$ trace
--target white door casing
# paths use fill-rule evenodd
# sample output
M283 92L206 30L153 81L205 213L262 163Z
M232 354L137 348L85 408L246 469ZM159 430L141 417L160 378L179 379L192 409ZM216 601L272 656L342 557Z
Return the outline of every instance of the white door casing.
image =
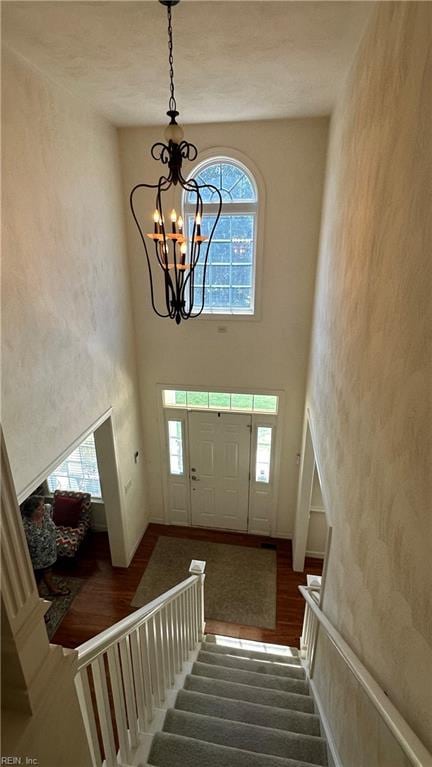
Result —
M193 526L209 527L244 531L248 528L250 454L251 430L252 417L248 414L197 411L188 413L191 504L191 522Z
M158 388L158 399L160 410L160 434L163 466L162 485L164 515L152 517L152 521L186 526L197 525L197 521L192 521L191 502L192 488L202 486L190 479L191 468L197 468L190 459L189 420L197 413L210 418L221 411L192 409L176 406L170 407L165 404L163 394L166 389L176 389L174 385L160 384ZM252 534L267 535L277 535L277 522L275 516L278 499L281 447L281 431L277 426L283 415L283 396L281 392L270 392L279 398L278 415L260 412L244 414L251 425L249 481L249 506L247 516L247 531ZM177 467L171 466L170 453L169 421L181 422L183 461L183 470L180 474ZM263 481L259 468L261 459L258 449L258 432L261 427L272 428L270 470ZM222 411L220 416L239 418L244 417L242 412ZM204 391L201 386L189 387L181 386L180 390ZM210 492L206 500L208 505L211 496ZM225 529L241 529L230 526Z

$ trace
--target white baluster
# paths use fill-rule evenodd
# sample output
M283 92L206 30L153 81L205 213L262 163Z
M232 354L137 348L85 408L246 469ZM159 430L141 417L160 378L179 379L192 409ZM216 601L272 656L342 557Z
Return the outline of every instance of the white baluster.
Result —
M189 636L189 617L188 604L187 593L183 592L184 619L185 646L185 660L188 660L189 654L190 641Z
M100 751L97 728L89 685L87 667L80 669L75 678L75 684L85 727L91 755L93 767L102 767L102 759Z
M168 628L168 648L170 659L170 678L171 686L173 686L175 681L176 665L176 660L175 653L176 649L175 644L174 616L174 604L172 600L167 606Z
M196 616L196 632L197 642L199 642L201 637L200 638L201 633L200 616L200 581L197 581L195 585L195 594Z
M126 637L119 642L120 655L126 701L126 705L131 743L131 748L136 748L138 744L137 714L132 671L130 653L128 637Z
M189 610L189 649L192 650L195 648L194 629L194 622L193 617L194 619L193 598L193 585L187 591Z
M197 613L196 606L196 585L197 584L193 583L191 589L191 617L192 639L192 644L194 650L197 643L197 622L196 617Z
M162 685L161 690L162 700L164 701L166 697L166 690L168 686L167 681L166 661L165 657L164 638L163 625L161 611L155 614L155 621L157 629L157 647L160 663L160 674Z
M310 621L310 612L309 607L307 604L305 609L304 624L304 632L302 636L302 646L305 659L307 652L307 641L309 629Z
M196 608L196 584L194 583L191 588L191 599L192 607L191 612L192 634L193 649L195 649L196 645L198 641L197 622L196 617L197 613Z
M130 749L128 729L123 687L120 664L118 654L118 645L114 645L109 648L107 652L111 686L113 697L116 726L119 740L120 754L120 759L123 764L128 764L130 755Z
M188 588L187 592L188 614L188 623L189 645L189 650L192 650L194 645L193 638L193 613L192 592L192 588Z
M161 611L161 622L163 641L163 645L165 668L165 684L167 690L171 685L171 664L169 644L170 640L169 632L168 609L168 604Z
M188 654L192 648L191 623L191 613L190 592L190 588L185 592L186 604L186 626L188 642Z
M177 673L181 672L182 665L181 656L181 646L180 623L180 619L178 597L173 601L174 621L175 643L175 668Z
M196 589L197 621L197 631L198 641L202 640L201 613L201 583L199 580L196 585Z
M303 623L302 632L300 640L300 647L303 658L305 656L306 646L306 640L308 628L309 618L310 613L308 604L306 602Z
M309 610L306 639L306 661L309 668L310 662L311 649L312 641L312 634L314 622L314 618L313 614L311 610Z
M147 721L151 722L153 718L152 679L150 659L150 654L148 632L148 624L146 623L139 628L141 660L143 675L143 679L145 695L147 716Z
M109 700L108 693L104 660L104 655L99 655L91 664L97 706L98 716L101 731L105 757L105 763L107 767L116 767L117 761Z
M133 680L135 689L139 727L141 731L145 731L148 723L144 690L144 679L139 642L139 637L138 630L136 630L129 635L132 661Z
M309 678L311 679L313 678L315 662L316 655L316 651L320 626L319 622L314 615L315 619L315 622L312 647L311 658L309 669Z
M180 664L182 669L185 658L185 645L184 622L184 614L183 597L182 593L178 596L177 603L178 607L179 623L180 647Z
M150 654L151 675L152 683L152 688L156 707L160 707L163 699L163 686L161 680L160 657L158 653L159 649L157 638L155 615L148 621L148 630Z

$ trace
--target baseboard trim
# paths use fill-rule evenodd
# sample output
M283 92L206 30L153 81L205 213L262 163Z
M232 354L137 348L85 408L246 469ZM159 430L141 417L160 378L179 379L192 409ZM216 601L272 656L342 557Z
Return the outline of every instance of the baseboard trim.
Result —
M326 558L325 557L325 553L316 551L306 550L305 555L307 557L322 559Z
M143 536L144 536L149 524L149 522L147 521L144 528L142 532L133 546L131 550L128 554L126 567L129 567L142 540Z
M320 697L313 679L309 679L309 683L312 695L318 711L330 754L331 758L332 758L334 767L344 767L341 759L339 755L332 731L328 720Z

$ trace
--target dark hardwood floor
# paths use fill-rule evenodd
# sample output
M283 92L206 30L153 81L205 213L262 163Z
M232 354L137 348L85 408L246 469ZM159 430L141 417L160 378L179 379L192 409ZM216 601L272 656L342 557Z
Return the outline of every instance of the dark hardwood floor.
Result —
M56 564L57 574L69 574L84 578L85 582L51 641L69 648L74 648L127 615L134 611L130 603L159 536L164 535L256 547L260 547L262 543L272 543L276 545L277 561L277 621L275 630L207 620L206 632L247 639L299 646L304 609L304 603L297 586L306 582L305 573L297 573L292 570L292 557L291 542L267 537L200 529L150 524L142 539L131 564L128 569L112 567L110 560L108 537L106 533L90 533L79 556L74 562ZM322 560L306 559L306 573L321 574Z

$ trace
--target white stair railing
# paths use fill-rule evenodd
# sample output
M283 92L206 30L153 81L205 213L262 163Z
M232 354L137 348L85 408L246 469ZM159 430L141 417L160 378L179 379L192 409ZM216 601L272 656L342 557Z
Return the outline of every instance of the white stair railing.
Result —
M299 586L299 590L306 602L304 623L301 644L302 653L308 673L310 679L313 675L313 666L319 630L323 630L346 665L364 690L371 702L382 718L413 767L432 767L432 756L390 700L388 696L372 676L327 617L322 610L316 595L316 588Z
M300 639L300 653L308 672L311 678L313 674L313 668L318 632L318 628L319 622L314 613L306 600L302 632ZM314 579L308 575L308 592L318 606L320 605L321 589L321 584L316 583Z
M176 674L180 673L184 663L203 636L204 626L204 594L205 562L192 560L188 578L156 599L78 647L78 672L75 680L94 767L114 767L130 765L140 744L140 734L147 730L157 708L162 707L168 689L174 686Z

